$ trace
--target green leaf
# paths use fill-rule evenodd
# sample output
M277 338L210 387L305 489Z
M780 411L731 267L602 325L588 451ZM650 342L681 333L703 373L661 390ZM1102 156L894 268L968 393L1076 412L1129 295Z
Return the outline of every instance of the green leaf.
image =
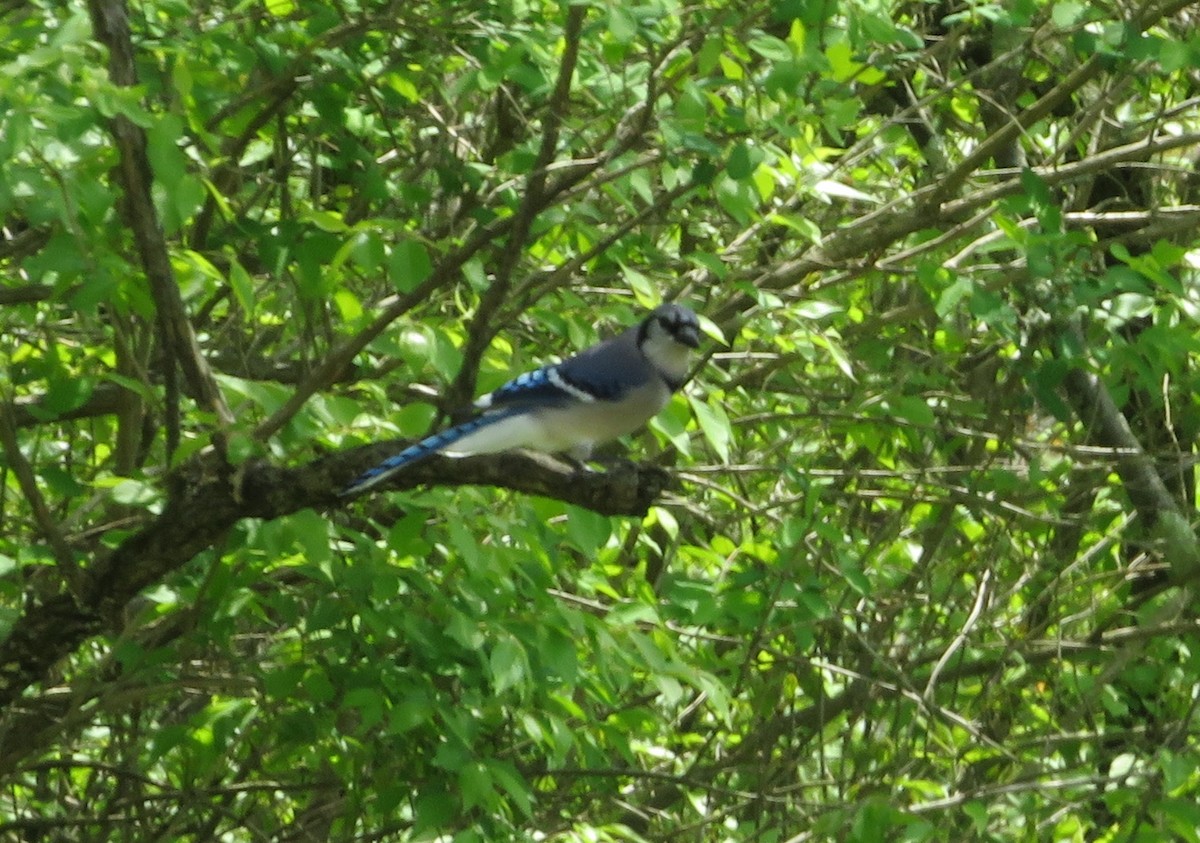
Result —
M828 63L831 77L840 82L847 82L854 80L863 85L875 85L884 81L887 77L885 73L878 69L862 63L854 58L854 51L849 41L838 41L826 48L825 57Z
M92 378L73 377L59 371L49 382L47 391L40 406L31 407L31 413L47 419L53 418L81 407L91 396L96 385Z
M621 263L621 269L622 275L642 307L650 309L661 303L661 295L652 280L644 273L631 266Z
M304 210L301 215L302 219L313 224L323 231L331 233L344 233L349 231L349 227L345 222L340 214L329 211L309 208Z
M620 3L613 3L608 10L608 31L618 43L627 44L631 42L638 36L638 22L627 5Z
M811 340L814 346L824 348L839 370L849 379L855 379L854 367L850 357L831 333L821 333L811 335Z
M370 687L360 687L349 690L344 696L342 705L358 710L360 719L358 726L358 730L368 730L382 721L387 701L385 697L378 688Z
M427 279L432 272L432 263L424 244L417 239L405 239L393 246L388 264L388 275L395 288L402 293L410 292Z
M335 291L333 295L333 300L342 321L348 323L354 323L361 319L365 313L362 302L354 293L349 290L343 288Z
M763 34L751 38L747 45L750 50L771 61L782 62L790 61L793 57L793 51L787 42L773 36Z
M394 702L388 718L389 730L396 734L403 734L424 725L432 720L435 713L432 701L423 691L411 690L406 692L398 702Z
M1075 0L1060 0L1053 5L1051 17L1055 25L1061 28L1067 28L1072 26L1082 18L1085 8L1084 4Z
M769 215L769 220L773 223L784 226L800 234L812 243L819 244L822 238L822 233L819 226L808 218L788 213L776 212Z
M691 444L687 429L689 420L689 414L685 403L678 400L672 400L663 411L651 420L650 425L651 429L665 436L677 450L686 456L691 454Z
M317 703L327 703L333 699L337 691L327 672L319 667L312 667L305 676L302 682L303 691L308 700Z
M965 276L958 276L951 284L942 291L935 306L935 313L940 317L944 317L955 311L961 301L973 291L974 286L971 280Z
M112 486L109 493L114 502L124 505L142 508L148 508L160 502L162 498L162 493L157 487L150 483L138 480L125 478L117 480Z
M319 565L329 562L333 557L329 534L330 530L328 521L309 508L288 516L287 525L293 533L295 540L303 549L305 558L312 564Z
M718 58L720 66L725 77L733 81L739 81L745 78L745 72L742 66L734 59L726 54L722 53Z
M458 771L459 790L462 800L464 809L469 810L473 808L489 808L495 803L497 795L492 782L492 778L486 766L479 762L471 762L462 766Z
M489 655L489 670L492 684L497 694L524 683L528 672L528 659L524 650L516 640L509 638L503 638L498 642Z
M1020 177L1021 185L1027 196L1035 202L1044 206L1052 205L1053 201L1049 186L1046 181L1031 169L1027 167L1021 170Z
M230 287L239 306L247 318L253 316L256 308L256 299L253 279L234 255L230 254L229 280Z
M490 758L487 762L488 772L493 780L509 797L523 816L528 817L533 816L533 794L530 785L517 771L510 762Z
M279 409L290 396L291 392L282 385L263 382L258 382L226 375L218 375L217 379L224 390L233 395L239 395L247 399L267 413L272 413Z
M567 534L576 548L590 557L595 557L608 541L613 532L611 519L581 508L569 507L566 523Z
M732 432L730 422L723 409L718 406L713 406L696 398L689 396L689 402L705 438L717 453L722 462L726 463L729 461Z
M1150 807L1151 812L1160 812L1166 821L1165 825L1170 831L1173 838L1194 843L1200 842L1200 807L1194 799L1184 798L1172 798L1155 801Z
M730 178L723 178L717 180L716 194L718 201L723 209L743 223L748 223L755 215L758 204L758 197L754 187L746 182L736 181Z
M764 157L764 153L759 149L743 143L735 145L729 156L726 165L726 170L731 178L739 180L748 178L753 174L755 169Z
M462 808L458 789L452 786L454 782L441 782L435 780L432 784L421 789L414 803L414 836L418 839L433 839L440 836L446 827L460 817Z

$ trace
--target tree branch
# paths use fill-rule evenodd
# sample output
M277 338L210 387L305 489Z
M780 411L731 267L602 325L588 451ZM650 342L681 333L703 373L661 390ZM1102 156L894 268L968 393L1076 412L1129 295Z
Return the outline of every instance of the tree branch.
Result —
M20 449L10 404L4 401L0 406L0 444L3 448L7 462L15 474L22 491L32 511L36 523L48 543L62 574L73 588L78 586L78 565L38 487L33 469Z
M556 153L561 123L568 110L571 85L577 63L583 22L587 9L582 5L568 6L564 37L565 45L556 83L547 108L539 152L527 179L524 195L516 211L505 247L501 253L492 282L482 296L463 350L463 360L457 377L447 393L449 407L466 405L472 396L479 363L495 331L494 316L505 299L512 284L512 277L522 255L534 220L545 204L548 168Z
M1179 502L1172 496L1156 469L1153 457L1146 452L1104 385L1095 374L1076 364L1069 369L1064 379L1064 393L1074 412L1087 429L1090 439L1099 445L1111 449L1122 484L1145 529L1163 544L1162 556L1169 566L1172 581L1185 583L1200 573L1200 545ZM1085 348L1082 331L1077 324L1066 329L1078 348Z
M50 285L36 284L30 284L20 287L0 288L0 306L6 306L18 304L34 303L50 299L54 293L54 289Z
M190 323L171 263L169 252L152 196L153 177L148 156L145 132L124 115L118 113L110 120L110 129L119 153L119 174L126 200L123 206L125 221L132 231L156 307L169 367L171 358L179 362L192 394L201 405L214 413L222 427L232 427L234 419L203 356ZM109 50L109 72L116 85L131 87L138 83L126 8L119 0L90 0L89 4L95 35Z
M185 465L172 475L167 506L155 520L87 568L78 598L65 594L27 605L8 638L0 643L0 709L11 705L28 687L42 680L53 665L95 634L119 628L123 607L146 586L158 582L219 541L228 529L244 517L275 519L306 508L331 509L347 505L333 492L397 449L397 442L371 444L317 460L297 468L282 468L264 463L245 465L236 476L214 451ZM510 452L493 455L456 459L437 455L388 480L386 488L400 490L427 484L448 486L487 485L558 499L606 515L643 516L669 485L672 475L658 467L626 463L605 472L582 471L546 456Z

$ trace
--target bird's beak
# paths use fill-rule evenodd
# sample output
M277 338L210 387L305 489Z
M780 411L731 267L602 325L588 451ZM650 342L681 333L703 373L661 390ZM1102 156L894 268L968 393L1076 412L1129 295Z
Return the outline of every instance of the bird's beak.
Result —
M677 341L693 349L698 348L700 341L698 328L694 326L682 326L679 331L676 337Z

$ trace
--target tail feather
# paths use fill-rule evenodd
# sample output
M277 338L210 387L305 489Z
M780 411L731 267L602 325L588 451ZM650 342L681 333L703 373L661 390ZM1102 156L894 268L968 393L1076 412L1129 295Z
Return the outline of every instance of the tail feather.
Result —
M345 497L357 494L384 481L397 472L449 448L479 430L521 412L517 407L507 412L488 413L429 436L395 454L363 473L339 492L339 496Z

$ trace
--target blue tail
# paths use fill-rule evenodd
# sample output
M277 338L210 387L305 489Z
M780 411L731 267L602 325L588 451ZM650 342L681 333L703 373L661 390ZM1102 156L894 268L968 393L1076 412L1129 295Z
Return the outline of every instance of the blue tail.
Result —
M357 494L381 482L402 469L417 463L449 447L475 431L522 412L522 408L513 408L506 411L486 413L463 423L431 435L388 458L362 474L339 492L339 496L345 497Z

